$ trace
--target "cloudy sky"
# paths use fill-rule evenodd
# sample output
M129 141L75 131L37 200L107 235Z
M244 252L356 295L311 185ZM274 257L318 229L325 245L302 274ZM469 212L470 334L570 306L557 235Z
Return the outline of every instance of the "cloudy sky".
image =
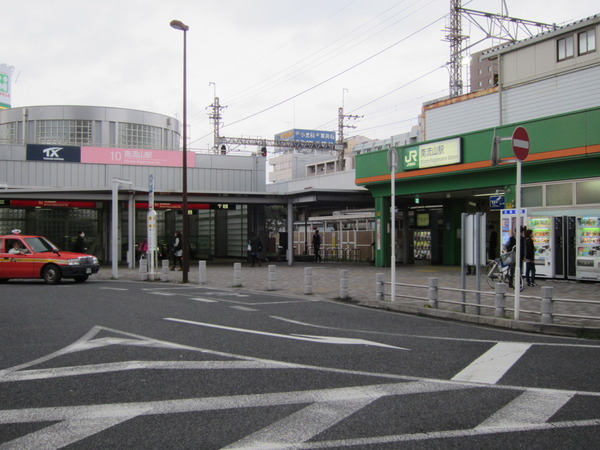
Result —
M346 122L357 127L345 131L346 136L358 134L381 139L407 131L415 124L423 102L448 95L449 44L444 40L451 0L34 0L4 3L0 31L0 62L14 67L11 106L52 105L97 105L145 110L182 118L182 61L183 33L168 26L173 18L188 24L188 117L191 148L204 149L212 146L212 130L207 109L216 94L226 109L222 110L224 136L273 138L274 134L293 128L337 130L337 112L343 101L345 113L364 117ZM600 13L597 0L506 0L509 16L549 23L563 24ZM502 0L462 0L463 8L500 13ZM475 43L481 35L474 25L463 19L463 30ZM489 40L475 49L492 46Z

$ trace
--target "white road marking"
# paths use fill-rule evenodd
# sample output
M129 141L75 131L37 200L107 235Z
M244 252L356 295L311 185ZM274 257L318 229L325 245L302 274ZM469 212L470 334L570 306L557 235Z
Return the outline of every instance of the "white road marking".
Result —
M79 340L63 349L31 362L0 371L0 381L6 382L138 369L191 369L206 370L266 368L271 369L289 368L351 374L400 380L401 382L352 387L203 398L178 399L148 402L33 408L0 411L0 424L58 422L14 440L0 444L0 448L60 448L77 442L127 420L140 416L286 405L309 405L304 408L232 444L228 448L326 448L376 445L393 443L544 430L600 426L600 419L558 422L546 422L576 394L600 399L600 393L528 388L513 386L489 385L488 389L516 390L524 393L474 428L338 440L306 442L323 431L334 426L354 412L383 397L421 394L479 387L481 385L462 382L428 379L389 374L381 374L273 361L214 351L158 340L107 328L96 326ZM163 348L182 349L237 359L233 361L138 361L34 370L20 370L65 354L108 346L109 345L130 345ZM95 338L100 332L111 332L119 335Z
M99 287L99 289L109 290L120 291L127 291L130 289L126 288L122 288L108 287Z
M256 309L243 306L228 306L232 309L249 312L254 312L259 311Z
M452 378L452 381L463 381L479 383L495 384L521 357L533 344L506 342L500 342L493 347Z
M332 344L357 345L365 345L402 350L410 350L408 349L361 339L321 336L299 335L287 335L275 333L231 327L182 319L172 318L164 318L164 320L187 324L238 332L268 336L287 339Z
M477 428L504 428L530 424L540 424L546 422L576 394L569 392L554 392L554 393L534 391L525 391L521 395L480 424Z
M219 300L215 300L206 298L202 298L194 297L195 298L190 298L191 300L208 303L217 303L218 301Z
M154 295L171 296L175 296L179 294L175 293L162 291L149 291L149 293Z

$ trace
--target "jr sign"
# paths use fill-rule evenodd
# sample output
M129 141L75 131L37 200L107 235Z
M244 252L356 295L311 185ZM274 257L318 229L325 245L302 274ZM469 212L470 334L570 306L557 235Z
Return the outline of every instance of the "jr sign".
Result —
M413 147L404 148L403 167L404 170L413 170L455 164L461 162L461 142L460 138L434 142Z

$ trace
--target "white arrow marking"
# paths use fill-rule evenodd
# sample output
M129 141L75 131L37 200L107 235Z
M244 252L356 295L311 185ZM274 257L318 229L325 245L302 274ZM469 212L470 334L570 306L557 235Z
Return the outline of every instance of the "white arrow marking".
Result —
M297 340L313 342L329 344L354 345L366 345L401 350L408 350L410 349L380 343L361 339L348 338L324 336L298 335L287 335L260 331L224 326L174 318L164 318L164 320L194 325L233 331L254 334Z

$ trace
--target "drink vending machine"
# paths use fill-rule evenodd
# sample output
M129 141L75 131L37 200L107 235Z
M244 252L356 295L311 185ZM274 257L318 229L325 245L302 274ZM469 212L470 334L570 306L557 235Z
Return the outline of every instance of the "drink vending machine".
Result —
M600 216L582 216L577 218L576 229L577 260L576 262L576 273L577 279L588 280L600 280Z
M529 218L529 227L532 231L532 237L535 249L535 254L534 258L536 274L537 277L542 277L553 278L555 275L552 255L553 251L552 247L554 227L553 226L553 217L547 216L535 216Z
M558 216L553 218L552 248L554 271L555 278L577 279L576 268L576 217L572 216Z

